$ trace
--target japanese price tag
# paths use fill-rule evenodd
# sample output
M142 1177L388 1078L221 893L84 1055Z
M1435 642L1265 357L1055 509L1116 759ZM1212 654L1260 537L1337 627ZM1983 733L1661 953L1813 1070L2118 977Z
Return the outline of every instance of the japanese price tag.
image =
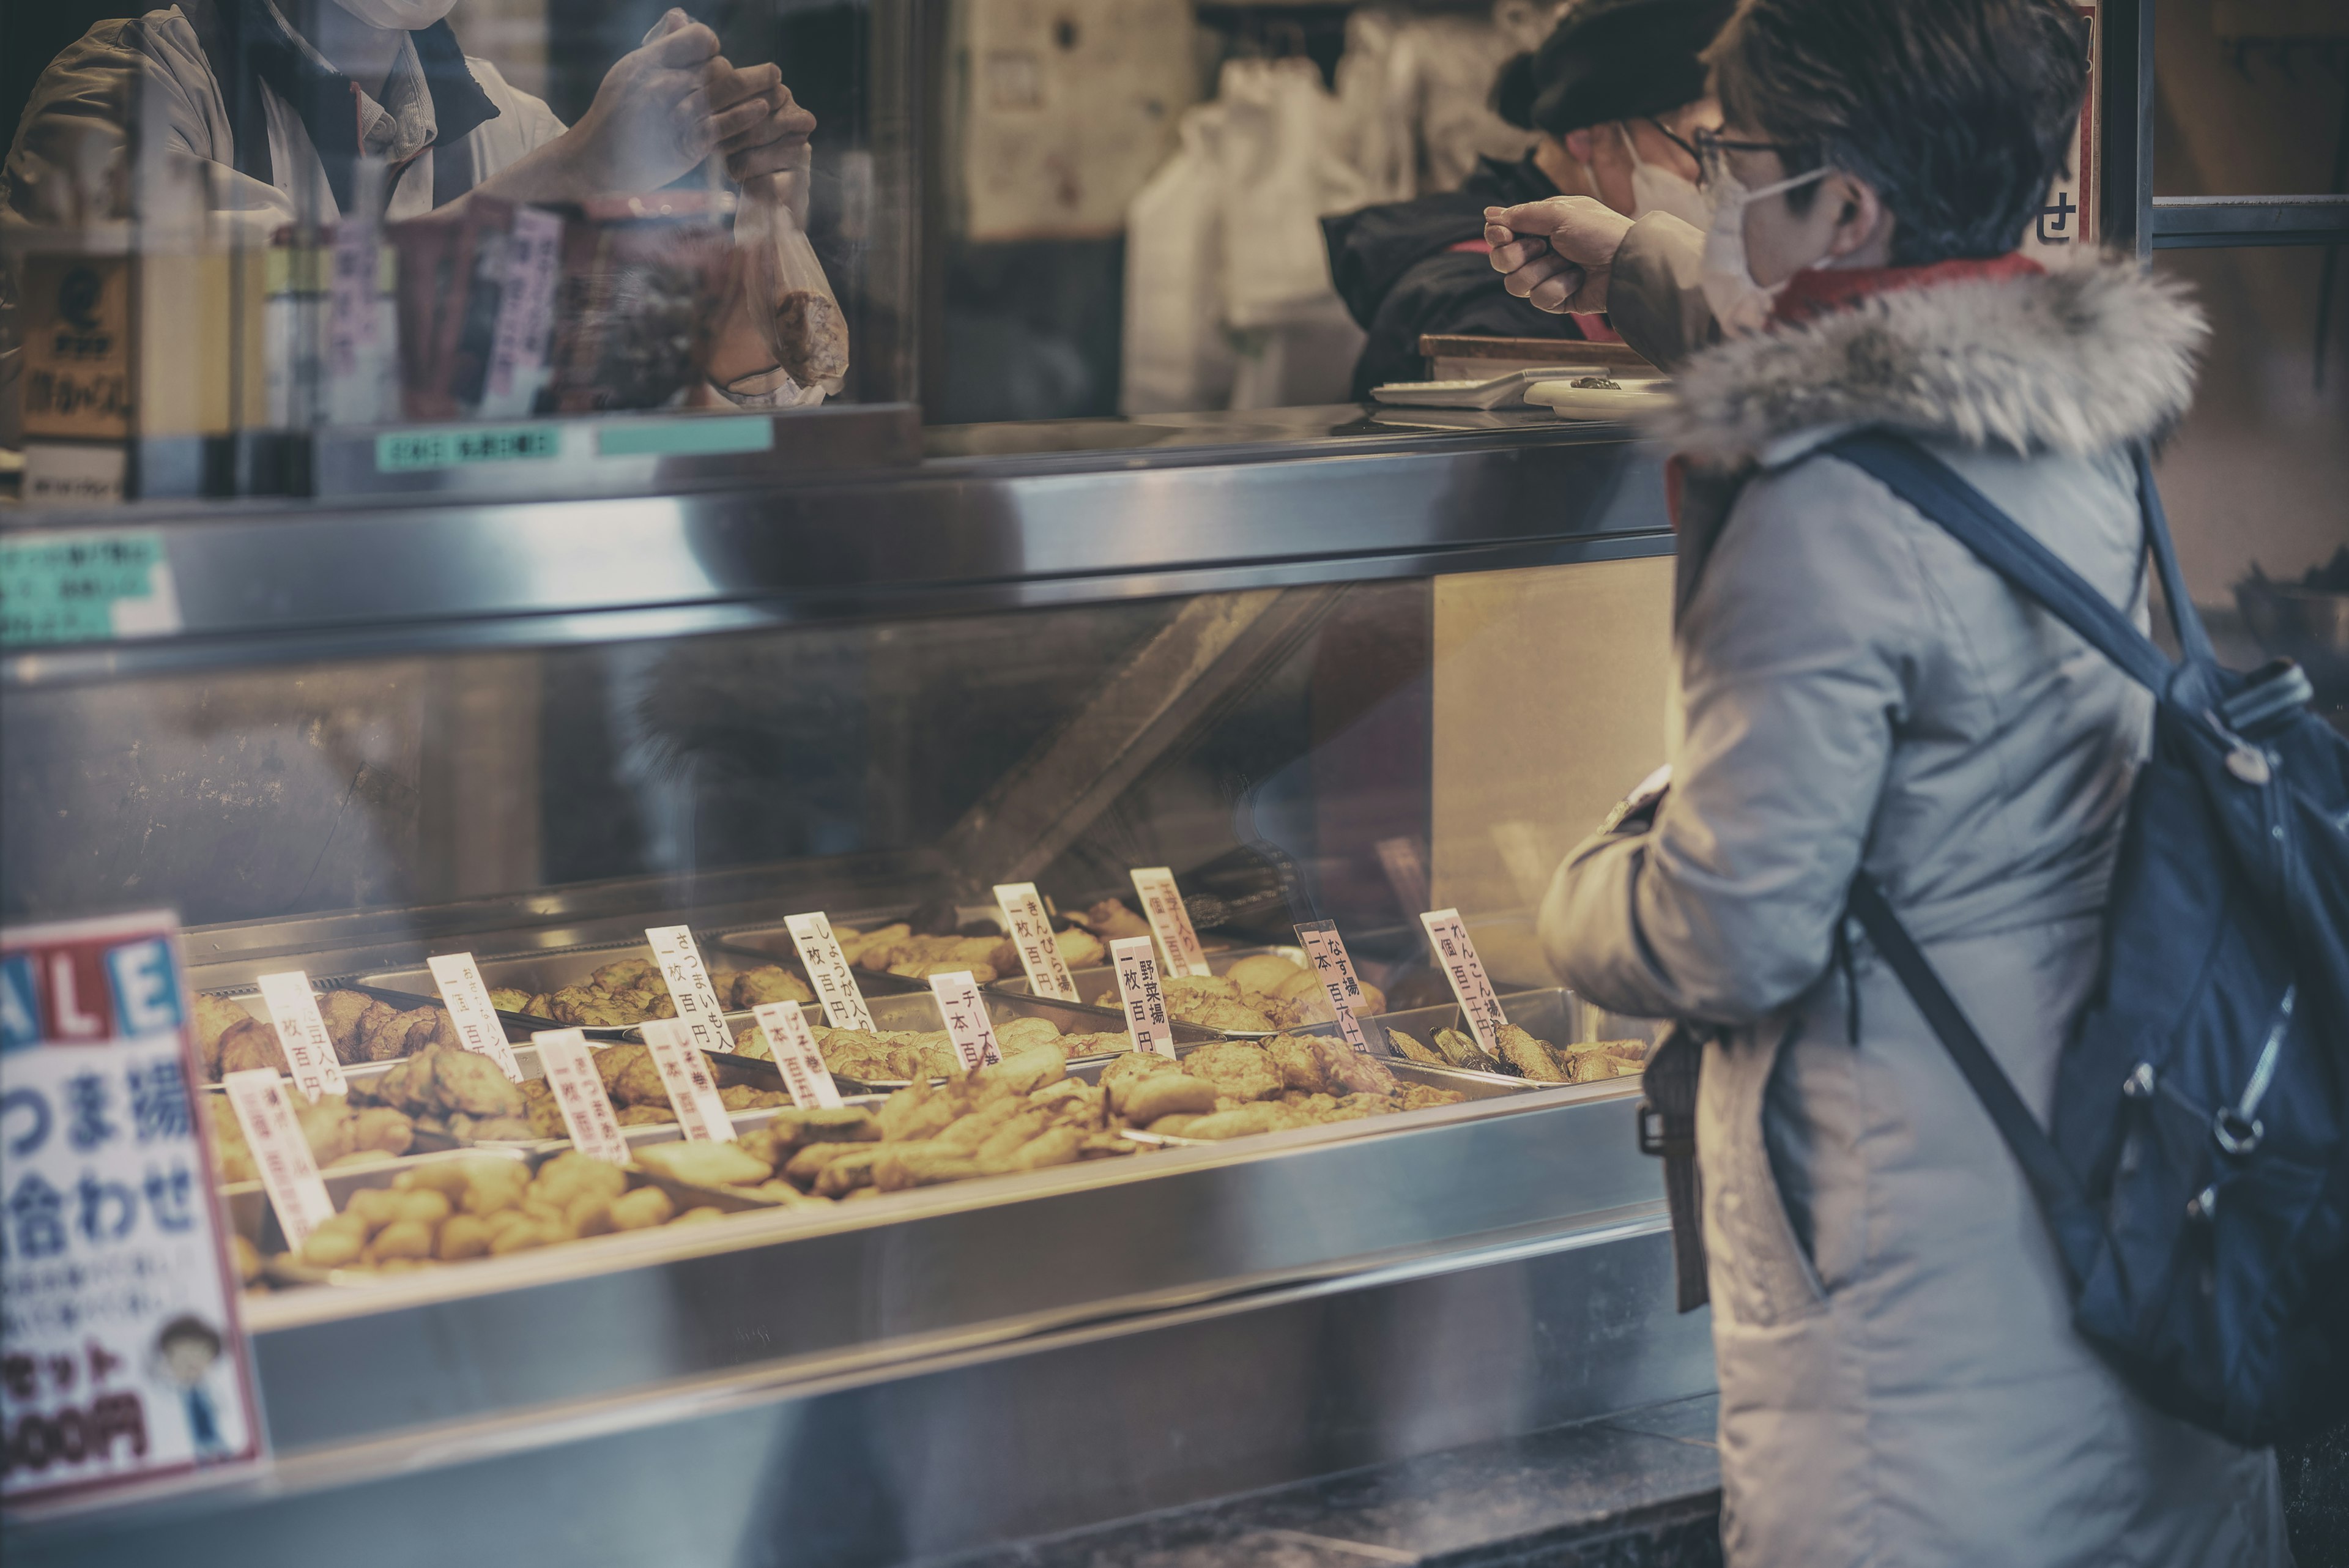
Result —
M1430 896L1430 885L1418 841L1411 836L1398 836L1379 840L1374 848L1390 886L1404 911L1426 909Z
M1042 899L1033 882L994 887L995 898L1005 918L1033 994L1073 1002L1080 1000L1077 987L1061 953Z
M1153 1052L1171 1059L1175 1054L1172 1024L1165 1006L1152 938L1133 937L1110 942L1109 953L1116 972L1133 1050Z
M1299 925L1295 928L1307 955L1309 965L1321 981L1330 999L1341 1036L1355 1052L1369 1055L1372 1051L1354 1011L1363 1002L1363 995L1333 919Z
M688 1140L734 1141L732 1123L705 1058L695 1045L691 1027L682 1019L648 1020L641 1026L646 1044L678 1116L683 1137Z
M594 1050L588 1045L581 1030L574 1028L533 1033L532 1037L545 1080L576 1149L592 1158L616 1165L629 1164L631 1155L595 1062Z
M854 972L825 914L815 912L787 917L785 925L831 1027L871 1032L876 1027L854 979Z
M1171 868L1135 868L1129 872L1145 916L1165 960L1167 974L1174 976L1208 977L1212 971L1176 887Z
M226 1074L221 1082L253 1153L272 1204L293 1250L299 1251L314 1230L336 1212L300 1123L274 1068L262 1067Z
M295 1082L308 1100L315 1101L323 1094L346 1095L347 1085L305 972L297 971L260 976L257 982Z
M196 1070L175 917L160 912L0 930L0 1169L7 1239L0 1261L0 1426L7 1451L0 1488L9 1504L258 1459L264 1446L247 1348L237 1317L237 1277L211 1172L210 1129L191 1095Z
M450 1013L463 1049L492 1058L511 1081L521 1082L521 1071L486 986L470 952L429 958L428 961L440 996Z
M759 1004L756 1010L757 1020L797 1107L840 1107L843 1100L799 1004L793 1001Z
M1432 946L1480 1048L1488 1054L1498 1055L1497 1030L1506 1020L1456 908L1423 913L1420 918Z
M694 1044L703 1051L731 1052L732 1043L723 1023L721 1007L688 925L647 929L646 933L680 1022L688 1027Z
M945 1026L965 1067L1001 1063L1002 1057L987 1009L970 971L933 975L927 981L944 1017Z

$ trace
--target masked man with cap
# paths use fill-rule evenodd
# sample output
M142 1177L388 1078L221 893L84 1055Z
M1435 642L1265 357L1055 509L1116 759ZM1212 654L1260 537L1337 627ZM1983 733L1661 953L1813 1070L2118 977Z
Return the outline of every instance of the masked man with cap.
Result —
M292 21L274 0L182 0L137 17L102 21L52 61L36 87L0 173L0 221L75 223L119 214L88 207L137 135L144 185L195 186L211 213L250 223L261 235L301 215L334 220L358 200L363 159L382 167L382 219L419 217L481 191L513 201L560 201L664 186L719 151L736 180L803 170L814 118L797 105L775 66L733 67L711 29L671 9L639 47L612 66L579 123L566 128L543 101L510 85L492 62L464 54L446 19L456 0L315 0ZM722 329L709 373L719 386L759 374L757 334Z
M1662 211L1702 227L1707 218L1693 149L1694 131L1718 122L1699 56L1733 10L1734 0L1583 0L1568 13L1537 51L1511 60L1495 84L1494 107L1507 121L1540 134L1533 150L1515 164L1486 158L1459 190L1323 219L1336 288L1369 337L1356 368L1352 395L1361 400L1377 384L1415 379L1423 369L1417 341L1425 333L1609 340L1614 335L1602 318L1552 314L1511 295L1488 263L1485 211L1570 194L1595 198L1628 219Z

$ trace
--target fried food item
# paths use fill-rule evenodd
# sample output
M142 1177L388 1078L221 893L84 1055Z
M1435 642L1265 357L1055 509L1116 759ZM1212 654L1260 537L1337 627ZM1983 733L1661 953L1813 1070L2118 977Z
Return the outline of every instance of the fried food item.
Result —
M969 972L975 984L986 985L999 978L997 969L989 963L962 960L936 960L933 961L905 961L889 965L886 972L908 978L926 980L936 975Z
M1515 1024L1502 1024L1495 1036L1495 1054L1507 1066L1526 1077L1538 1081L1562 1083L1575 1081L1553 1048Z
M1035 1046L1057 1043L1061 1037L1059 1029L1048 1020L1030 1017L1009 1019L994 1025L994 1033L1001 1052L1008 1057Z
M524 1013L530 1010L532 994L516 987L490 988L489 994L493 1008L502 1012Z
M647 1145L635 1149L635 1162L647 1169L692 1185L712 1187L759 1183L771 1178L774 1168L734 1143L720 1141L681 1141L677 1143Z
M1151 935L1147 922L1118 898L1109 898L1095 904L1074 919L1104 943L1137 936Z
M1268 953L1254 955L1237 961L1223 975L1237 986L1271 995L1283 995L1282 986L1300 978L1309 985L1315 980L1309 971L1281 955Z
M220 1075L219 1064L223 1036L237 1025L255 1022L251 1012L236 1000L199 992L192 1002L191 1023L197 1051L207 1078L216 1080Z
M465 1137L531 1138L537 1136L523 1092L490 1059L437 1041L368 1084L354 1084L350 1096L355 1105L385 1106L406 1114L418 1126Z
M1180 1114L1203 1115L1215 1111L1219 1098L1216 1084L1181 1071L1150 1075L1131 1081L1115 1107L1131 1125L1151 1127L1162 1118Z
M1279 1130L1290 1126L1306 1125L1289 1106L1268 1102L1257 1102L1201 1117L1189 1124L1183 1137L1217 1141Z
M1443 1067L1453 1065L1445 1057L1403 1031L1389 1028L1385 1033L1389 1044L1405 1059L1431 1066Z
M1647 1043L1637 1040L1620 1040L1569 1045L1560 1053L1571 1082L1586 1083L1640 1073L1644 1068Z
M1107 1096L1112 1107L1121 1105L1134 1085L1143 1078L1162 1074L1180 1074L1184 1069L1176 1060L1151 1052L1128 1051L1117 1056L1105 1065L1099 1078L1100 1090Z
M261 1067L269 1067L285 1075L292 1071L273 1027L248 1017L243 1023L233 1024L219 1037L218 1073L223 1078L227 1074Z
M982 1173L973 1149L939 1140L881 1146L870 1163L870 1184L881 1191L893 1191L962 1179Z
M1106 962L1106 947L1101 939L1081 927L1069 927L1055 931L1055 940L1063 963L1072 970L1101 965Z
M778 964L761 965L734 975L730 993L721 993L721 998L732 1011L747 1011L765 1003L788 1001L812 1006L818 1000L812 989L802 976Z
M548 995L531 998L526 1012L567 1024L586 1027L626 1027L651 1019L677 1016L659 968L647 958L622 958L593 970L585 983L564 987Z
M374 1007L388 1007L377 1000L358 992L346 990L334 990L316 998L319 1012L339 1056L346 1064L360 1059L347 1054L345 1043L354 1039L358 1032L361 1019Z
M1278 1095L1286 1085L1283 1069L1266 1047L1241 1042L1221 1042L1199 1047L1180 1060L1183 1071L1211 1081L1224 1097L1242 1102L1269 1099Z
M490 1057L438 1044L428 1049L434 1060L433 1086L438 1103L448 1111L476 1117L522 1117L526 1111L519 1088Z

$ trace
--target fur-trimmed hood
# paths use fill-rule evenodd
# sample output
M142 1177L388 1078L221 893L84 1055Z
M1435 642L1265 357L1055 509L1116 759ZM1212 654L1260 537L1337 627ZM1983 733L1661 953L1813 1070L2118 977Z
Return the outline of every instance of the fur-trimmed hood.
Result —
M1708 467L1733 467L1760 458L1775 443L1806 431L1868 423L1985 447L2085 454L2160 434L2178 421L2191 402L2194 357L2208 327L2181 286L2148 275L2127 260L2105 259L2019 277L1966 279L1878 293L1800 324L1782 324L1756 336L1725 341L1692 358L1680 372L1673 406L1656 419L1657 432L1678 452Z

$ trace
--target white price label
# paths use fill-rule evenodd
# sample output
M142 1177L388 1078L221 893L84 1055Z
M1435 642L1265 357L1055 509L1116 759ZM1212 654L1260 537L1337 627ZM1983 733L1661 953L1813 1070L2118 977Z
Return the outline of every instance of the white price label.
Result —
M1420 918L1439 963L1444 967L1454 995L1480 1046L1487 1054L1498 1056L1497 1031L1506 1020L1457 909L1424 912Z
M1374 846L1388 881L1402 910L1425 910L1431 895L1429 880L1418 841L1407 836L1379 840Z
M427 961L440 997L449 1012L462 1048L494 1061L510 1081L520 1083L522 1073L487 988L471 952L433 957Z
M595 1052L578 1028L533 1033L532 1037L545 1080L577 1150L592 1158L619 1166L630 1163L630 1152L596 1064Z
M930 976L928 982L944 1017L944 1024L965 1067L1001 1063L1002 1057L985 1003L969 970Z
M294 1106L284 1092L283 1081L274 1068L264 1067L228 1073L222 1082L292 1250L298 1252L314 1231L335 1213L334 1202L326 1189Z
M1135 868L1129 872L1145 916L1165 960L1167 973L1174 976L1207 977L1212 971L1169 867Z
M1115 970L1133 1050L1153 1052L1171 1059L1176 1054L1171 1020L1166 1010L1152 938L1135 937L1112 941L1108 950Z
M854 977L854 971L824 913L815 912L787 917L787 929L830 1024L833 1028L873 1032L876 1026Z
M330 1037L319 1011L305 972L295 971L260 976L259 986L294 1080L308 1100L315 1101L323 1094L346 1095L347 1086Z
M733 1141L734 1133L730 1118L705 1057L694 1044L691 1027L681 1019L648 1020L642 1027L646 1044L678 1116L682 1135L687 1140Z
M722 1009L688 925L647 929L646 934L681 1023L687 1027L696 1046L705 1052L731 1052L732 1043L723 1023Z
M802 1108L839 1107L843 1101L799 1003L793 1001L759 1004L755 1011L758 1022L796 1106Z
M1061 954L1045 904L1033 883L995 886L994 896L1005 918L1033 994L1073 1002L1080 1000L1075 981Z
M1359 1054L1371 1054L1371 1046L1357 1019L1356 1010L1363 999L1359 981L1354 973L1333 919L1297 925L1296 929L1311 969L1324 986L1342 1037Z

